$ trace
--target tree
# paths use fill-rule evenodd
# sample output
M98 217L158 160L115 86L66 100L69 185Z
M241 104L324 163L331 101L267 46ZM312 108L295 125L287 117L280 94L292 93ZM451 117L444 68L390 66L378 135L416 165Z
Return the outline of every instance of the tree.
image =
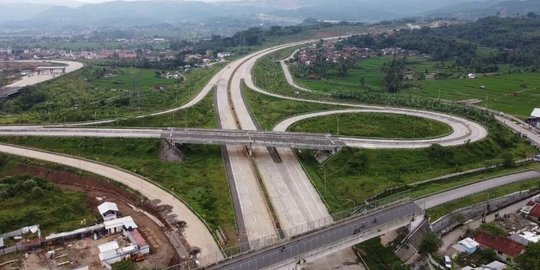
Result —
M360 83L363 87L364 86L366 82L364 77L361 77L360 79Z
M391 270L408 270L411 268L407 266L400 262L394 262L391 267Z
M529 243L529 244L526 248L524 253L518 257L516 261L521 270L536 269L540 269L540 242L536 242L538 243Z
M339 76L344 77L348 74L348 72L352 66L353 64L351 60L349 59L341 58L338 64L337 71Z
M315 61L313 68L314 73L320 78L324 77L326 75L327 71L328 65L325 54L324 48L322 48L322 42L317 44L321 44L321 47L317 49Z
M423 237L420 244L419 248L419 252L427 254L436 252L441 247L443 243L441 239L440 239L438 235L432 232L427 232Z
M395 93L399 91L404 87L404 83L405 59L396 59L395 56L390 63L384 63L381 70L385 74L383 80L383 85L387 91L391 93Z

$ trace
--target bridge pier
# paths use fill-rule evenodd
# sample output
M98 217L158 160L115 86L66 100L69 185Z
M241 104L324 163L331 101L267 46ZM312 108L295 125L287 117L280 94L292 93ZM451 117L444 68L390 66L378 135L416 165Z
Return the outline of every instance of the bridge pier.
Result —
M332 150L317 150L314 154L315 159L321 164L328 160L330 158L334 155L336 155L341 149L341 147L337 147Z
M176 146L178 145L168 139L162 138L161 140L159 157L161 161L170 162L176 162L180 161L180 162L184 160L186 155L182 152L183 151Z
M253 155L253 149L252 149L253 147L251 143L250 144L246 146L246 150L249 156L252 157Z

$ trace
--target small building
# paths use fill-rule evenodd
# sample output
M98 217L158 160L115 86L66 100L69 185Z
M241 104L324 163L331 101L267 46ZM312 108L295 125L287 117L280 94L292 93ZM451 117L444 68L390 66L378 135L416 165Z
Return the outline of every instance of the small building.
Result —
M130 231L127 231L127 236L131 243L136 246L139 250L140 254L144 255L150 253L150 248L148 244L141 234L138 230L139 229L134 229Z
M507 265L501 262L497 261L494 261L488 264L484 265L483 265L479 267L475 267L467 266L463 268L460 269L463 270L503 270L507 268Z
M537 203L532 206L531 206L529 211L527 214L529 219L536 222L540 222L540 204Z
M129 231L135 229L139 228L138 227L131 217L127 216L128 217L124 217L111 220L107 221L104 222L105 228L108 232L109 233L119 233L125 231Z
M455 245L452 247L462 253L471 254L475 252L480 244L474 240L470 238L466 238L460 241Z
M498 261L494 261L488 264L483 266L485 269L494 270L503 270L507 268L507 265L501 262Z
M513 261L513 257L514 258L518 256L524 252L525 246L510 239L506 237L498 236L493 236L485 232L481 232L475 237L475 241L479 243L481 247L486 247L495 250L499 258L506 261Z
M220 58L224 58L228 57L232 55L232 53L228 52L221 52L217 54L217 57Z
M110 220L117 219L117 215L119 210L116 204L111 202L104 202L98 206L98 210L104 221L108 221Z
M529 118L527 120L528 123L533 126L537 128L540 128L540 108L535 108L531 113Z
M101 260L102 265L108 269L112 269L111 265L117 262L121 261L126 258L128 258L133 254L137 252L137 247L132 245L120 248L117 241L113 241L100 245L98 245L100 262Z
M531 243L536 243L540 241L540 235L537 234L529 231L525 231L518 234L511 235L509 238L516 242L517 242L525 246L529 245Z

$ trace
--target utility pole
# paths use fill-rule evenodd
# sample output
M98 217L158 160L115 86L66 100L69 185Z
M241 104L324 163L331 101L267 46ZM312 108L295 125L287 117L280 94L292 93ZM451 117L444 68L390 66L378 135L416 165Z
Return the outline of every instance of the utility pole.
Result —
M337 134L339 137L340 133L340 125L339 116L340 115L336 114L337 126Z
M486 202L485 204L484 211L482 219L482 223L486 223L486 218L488 210L489 203L489 199L490 195L488 191L487 196Z

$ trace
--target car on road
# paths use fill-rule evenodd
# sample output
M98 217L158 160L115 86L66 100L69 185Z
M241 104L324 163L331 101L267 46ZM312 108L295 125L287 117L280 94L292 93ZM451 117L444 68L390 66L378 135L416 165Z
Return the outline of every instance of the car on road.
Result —
M444 256L444 265L446 268L447 269L451 269L452 267L452 261L450 257L448 256Z

